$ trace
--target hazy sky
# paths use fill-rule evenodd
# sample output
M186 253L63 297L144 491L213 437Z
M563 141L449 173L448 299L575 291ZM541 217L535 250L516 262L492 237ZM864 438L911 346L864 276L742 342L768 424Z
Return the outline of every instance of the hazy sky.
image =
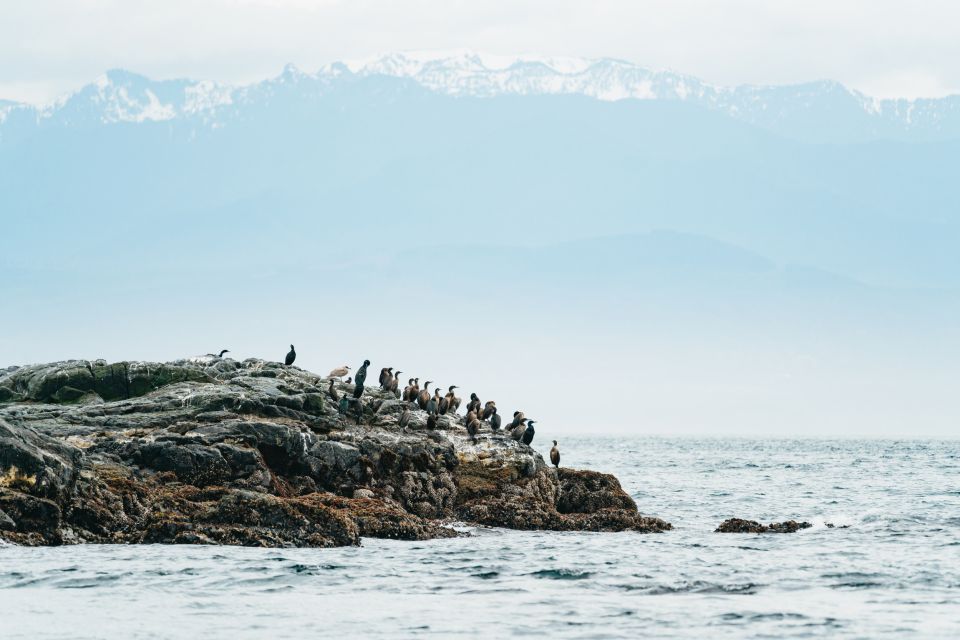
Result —
M624 0L487 0L480 2L449 0L41 0L4 2L0 24L0 98L41 102L88 82L108 68L124 67L158 78L185 76L234 82L249 81L276 74L287 61L310 70L333 60L360 57L396 50L464 48L498 54L524 53L623 58L646 66L686 72L720 84L796 82L832 78L871 95L887 97L937 96L960 91L960 4L954 0Z

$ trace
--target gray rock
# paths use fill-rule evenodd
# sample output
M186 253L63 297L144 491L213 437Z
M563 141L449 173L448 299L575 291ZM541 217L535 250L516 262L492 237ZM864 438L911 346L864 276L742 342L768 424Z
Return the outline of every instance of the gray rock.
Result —
M441 523L452 518L520 528L661 530L666 527L639 521L635 506L616 484L583 475L561 481L532 448L482 429L475 442L466 436L462 416L441 415L436 431L426 431L426 413L378 389L369 386L360 401L362 424L357 425L354 411L343 417L327 394L328 380L299 368L253 359L197 358L166 363L70 361L0 370L0 508L6 516L0 523L0 537L23 544L55 544L81 542L151 542L321 546L357 544L360 535L413 539L456 535ZM412 411L408 430L401 430L396 423L405 406ZM333 387L343 396L353 389L337 380Z

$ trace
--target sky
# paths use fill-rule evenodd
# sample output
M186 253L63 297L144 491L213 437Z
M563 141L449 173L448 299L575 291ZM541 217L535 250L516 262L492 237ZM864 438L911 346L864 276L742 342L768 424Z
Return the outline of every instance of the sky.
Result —
M293 341L301 366L321 373L343 363L393 367L527 411L551 434L957 437L960 295L960 199L950 172L960 157L958 140L819 142L753 127L715 112L650 101L604 102L549 96L519 100L429 97L379 76L317 96L280 92L220 114L227 125L197 131L195 121L55 127L33 137L26 118L6 120L28 133L0 140L0 366L74 358L167 360L229 348L234 357L282 358ZM183 1L50 0L12 3L0 10L0 98L42 103L119 67L158 79L181 77L243 83L276 76L287 62L310 72L331 61L367 58L391 51L471 50L492 54L622 58L655 69L673 69L721 85L794 83L829 78L883 97L939 96L960 90L960 3L872 1L702 1L482 2L251 0ZM812 111L810 130L843 131L849 122L828 108ZM443 247L421 229L433 227L449 242ZM476 291L472 308L459 292Z
M830 78L875 97L934 97L960 92L960 4L952 0L647 0L487 0L483 2L408 0L44 0L5 3L0 22L0 99L42 103L85 84L109 68L125 68L156 78L187 77L243 84L277 74L286 62L311 71L334 60L361 58L392 51L465 49L501 55L526 54L622 58L654 69L673 69L719 84L783 84Z

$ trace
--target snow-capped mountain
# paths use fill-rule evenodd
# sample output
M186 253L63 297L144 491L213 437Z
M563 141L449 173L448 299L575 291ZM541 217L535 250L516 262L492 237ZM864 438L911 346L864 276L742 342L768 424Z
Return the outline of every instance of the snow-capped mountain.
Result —
M787 86L720 87L687 75L666 71L653 71L622 60L553 58L529 56L506 57L460 52L452 54L393 53L369 59L331 63L311 74L288 65L278 77L240 87L205 81L175 80L156 81L122 70L110 71L88 85L47 105L36 106L0 101L0 140L17 137L16 130L53 126L180 121L212 128L226 126L249 111L285 100L307 105L342 86L364 80L395 80L389 91L418 88L458 98L493 98L499 96L583 96L603 101L649 100L685 103L717 112L788 137L813 142L850 142L884 138L927 140L960 137L960 96L913 100L878 100L829 81Z

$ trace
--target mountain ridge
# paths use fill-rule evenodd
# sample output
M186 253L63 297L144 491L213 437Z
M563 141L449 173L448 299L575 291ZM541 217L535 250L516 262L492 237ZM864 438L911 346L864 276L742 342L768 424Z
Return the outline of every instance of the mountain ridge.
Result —
M0 143L10 127L76 126L81 123L101 125L123 123L188 121L214 128L227 126L247 109L274 101L281 88L292 91L295 99L308 100L340 83L380 76L408 81L430 91L454 97L486 98L507 95L580 95L603 101L652 100L689 103L792 138L814 142L858 142L876 139L937 140L960 137L960 95L929 99L876 99L829 80L778 86L742 85L728 88L674 71L656 71L615 58L549 58L533 56L494 56L462 51L454 55L394 53L363 60L331 62L310 74L289 63L278 76L246 85L223 84L207 80L168 79L156 81L136 73L120 69L109 70L94 81L45 105L31 105L0 100Z

